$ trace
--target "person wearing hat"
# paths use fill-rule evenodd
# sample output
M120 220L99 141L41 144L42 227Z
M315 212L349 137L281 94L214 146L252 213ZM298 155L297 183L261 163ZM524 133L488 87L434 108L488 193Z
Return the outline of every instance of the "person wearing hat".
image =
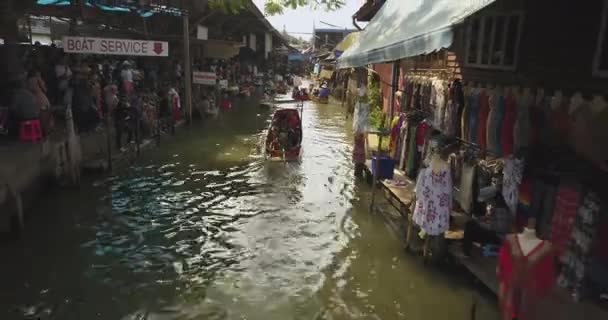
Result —
M328 87L327 83L323 83L320 90L319 91L319 98L325 99L329 97L330 91L330 90Z

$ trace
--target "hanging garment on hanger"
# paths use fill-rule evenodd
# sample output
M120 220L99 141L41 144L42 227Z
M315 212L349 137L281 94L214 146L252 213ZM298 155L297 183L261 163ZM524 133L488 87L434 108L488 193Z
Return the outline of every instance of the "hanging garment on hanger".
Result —
M542 144L546 144L551 138L551 127L550 120L547 113L549 109L548 104L548 99L544 98L536 99L535 103L530 110L530 146L537 146Z
M418 125L412 125L409 130L408 145L407 155L406 166L405 170L407 175L411 178L415 178L415 173L417 166L417 145L416 141Z
M444 133L449 136L455 136L455 128L454 124L456 115L455 105L453 99L452 89L450 85L446 90L447 101L443 116L443 123Z
M496 123L496 116L499 102L500 98L497 93L493 93L489 98L489 104L490 108L486 125L486 138L488 150L494 153L498 152L495 140L495 130L494 130Z
M604 142L608 141L608 108L598 113L593 112L590 105L585 105L576 112L570 134L569 140L570 144L577 153L582 155L596 166L600 168L608 164L608 148L602 147L598 147L598 142Z
M398 169L400 170L404 170L407 160L407 155L409 132L411 126L409 121L405 120L403 126L401 134L401 153L400 153Z
M569 99L565 97L561 99L561 103L554 109L550 109L551 128L552 130L551 137L554 144L562 144L568 137L573 124L572 122L573 118L569 114L567 108L569 105Z
M531 211L537 213L537 224L536 228L538 236L543 239L548 240L550 236L551 221L553 216L554 207L557 188L557 184L541 179L536 179L533 183L533 187L532 206Z
M464 109L465 101L463 88L462 83L457 78L453 83L451 88L452 94L452 103L454 104L453 108L456 113L453 117L451 122L454 127L454 134L459 137L461 133L461 121Z
M562 266L558 282L561 287L571 290L574 296L581 297L585 290L585 277L588 273L587 269L591 260L590 253L597 233L600 214L600 199L595 193L590 192L585 195L581 205L578 209L575 220L573 231L566 250L562 259Z
M518 188L518 198L516 216L516 226L517 230L521 230L528 225L529 218L535 217L536 212L532 212L532 180L527 176L523 176Z
M449 168L447 165L445 169L435 172L430 168L426 168L421 171L418 177L416 185L416 203L413 215L413 221L427 234L433 236L441 235L449 229L449 220L451 212L452 200L452 183Z
M412 85L413 87L412 78L408 77L406 81L406 84L404 90L404 97L405 101L403 105L404 111L409 111L412 98Z
M513 151L516 152L520 150L529 146L530 142L530 110L532 107L532 100L527 100L523 98L518 101L516 108L516 119L514 127L514 144Z
M501 153L504 157L513 154L514 134L514 129L516 117L516 99L513 93L509 92L505 98L504 111L501 128L500 139Z
M403 152L403 150L405 147L405 140L406 136L405 135L407 123L406 118L403 114L400 120L397 145L397 150L394 158L397 162L401 161L401 157Z
M429 110L430 106L431 87L430 84L431 83L429 79L424 79L421 86L421 108L424 110Z
M519 186L523 178L524 162L523 160L512 157L509 157L504 160L502 192L503 198L509 209L512 214L516 214L518 200L519 195L518 194Z
M366 133L369 131L369 127L370 107L368 103L367 92L367 87L362 87L358 89L357 95L358 94L353 117L353 131L356 133Z
M390 140L389 144L390 154L393 159L397 159L397 149L398 149L401 127L403 120L404 116L403 118L400 114L399 116L395 116L391 122Z
M469 132L466 140L472 143L476 143L477 139L478 129L478 125L480 105L481 89L475 89L472 96L472 102L470 106L469 120Z
M461 122L460 129L461 127L460 134L461 139L466 140L468 136L469 132L469 125L470 113L473 96L475 89L472 89L467 92L465 98L464 96L465 102L465 103L462 114L460 120Z
M446 89L445 90L444 81L439 80L435 83L436 99L437 104L435 110L434 122L433 126L441 131L445 130L444 129L443 124L444 119L443 118L445 107L447 101L445 93Z
M425 145L430 127L426 121L422 121L418 126L416 131L416 140L417 152L422 153L423 151L424 145Z
M461 207L465 212L470 214L472 212L473 204L475 200L473 196L474 194L473 188L477 170L476 165L467 161L462 161L461 173L460 178L460 182L459 203Z
M504 109L505 101L504 97L501 95L496 97L496 102L495 106L491 109L489 118L488 119L488 126L487 130L488 142L492 148L490 150L498 156L501 156L501 151L500 136L502 129L502 123L504 116Z
M536 319L535 314L535 308L539 301L548 294L555 285L554 254L552 244L546 241L542 241L526 255L523 251L517 235L508 235L502 245L499 251L497 275L499 282L499 303L502 316L502 320L511 320L515 319L522 320Z
M477 142L482 150L487 149L487 126L488 116L490 111L489 102L489 98L486 90L482 90L479 97L479 109L477 138Z
M555 248L557 256L561 258L566 249L569 240L571 236L576 214L580 201L580 194L579 187L563 183L558 188L557 195L556 195L551 232L551 241Z

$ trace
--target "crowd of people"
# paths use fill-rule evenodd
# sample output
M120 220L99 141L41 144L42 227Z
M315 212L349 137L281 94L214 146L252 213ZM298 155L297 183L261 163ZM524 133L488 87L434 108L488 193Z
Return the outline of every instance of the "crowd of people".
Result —
M281 150L288 151L293 149L299 147L301 139L301 135L300 120L297 112L280 112L275 115L270 129L269 150Z
M165 131L172 131L175 123L181 120L185 114L182 105L184 69L179 62L167 58L141 57L129 58L113 56L67 54L59 47L36 45L20 46L20 72L16 72L0 92L0 135L6 135L14 139L20 135L19 127L23 122L34 120L39 121L44 138L65 127L65 114L67 106L71 106L74 124L78 134L109 129L114 132L116 148L123 149L125 142L134 143L146 136L157 135ZM215 117L221 108L230 110L235 95L249 96L255 87L261 88L264 83L258 83L260 72L252 63L243 62L243 57L237 56L227 60L195 58L192 67L193 71L216 72L218 83L214 86L193 85L193 98L194 116ZM273 70L266 73L266 77L273 80L280 72ZM279 87L273 83L272 88Z
M180 94L183 74L181 65L175 60L153 58L139 58L135 60L126 60L100 56L70 55L53 46L34 45L22 48L22 72L13 75L1 95L0 106L0 128L4 134L15 137L19 135L19 124L25 121L36 120L40 121L44 136L48 136L54 131L56 124L62 120L67 106L71 106L75 126L80 134L102 129L104 125L111 124L115 132L117 149L122 147L122 138L127 136L127 142L135 142L140 134L153 135L170 127L182 118Z

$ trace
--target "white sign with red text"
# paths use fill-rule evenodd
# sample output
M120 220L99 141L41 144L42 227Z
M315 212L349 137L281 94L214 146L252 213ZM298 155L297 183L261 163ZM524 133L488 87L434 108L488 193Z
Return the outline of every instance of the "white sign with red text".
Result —
M215 86L217 81L217 77L216 73L212 72L204 72L194 71L193 74L193 81L192 81L194 84L205 85Z
M120 39L87 37L65 36L62 43L64 51L68 53L90 54L113 55L138 56L148 56L167 57L169 53L169 46L168 42L161 41L145 40Z

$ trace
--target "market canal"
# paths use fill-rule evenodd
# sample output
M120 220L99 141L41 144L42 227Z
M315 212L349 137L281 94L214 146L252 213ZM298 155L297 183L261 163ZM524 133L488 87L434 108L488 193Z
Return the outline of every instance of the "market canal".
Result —
M241 108L222 115L216 122L180 130L175 138L163 142L159 149L145 151L136 165L118 170L115 176L88 181L78 190L50 191L30 216L27 233L21 241L1 243L2 261L0 265L0 319L246 319L250 320L435 319L468 319L472 301L477 300L477 319L497 319L495 299L483 295L458 274L441 272L425 266L419 258L404 253L398 240L389 231L382 218L369 213L369 187L353 179L351 126L339 105L308 105L304 112L304 153L301 163L266 163L258 147L270 113L257 107Z

